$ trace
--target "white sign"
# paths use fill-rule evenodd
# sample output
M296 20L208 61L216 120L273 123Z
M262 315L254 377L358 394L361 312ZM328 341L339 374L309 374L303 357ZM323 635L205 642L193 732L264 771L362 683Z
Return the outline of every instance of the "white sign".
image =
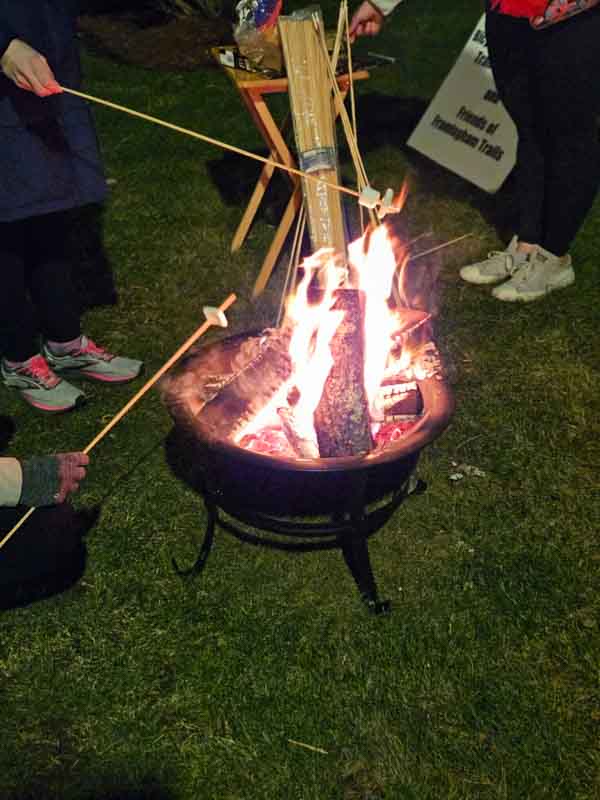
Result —
M516 158L517 134L514 124L498 97L489 63L485 30L485 16L482 16L464 49L407 142L410 146L486 191L492 193L498 190L514 166Z

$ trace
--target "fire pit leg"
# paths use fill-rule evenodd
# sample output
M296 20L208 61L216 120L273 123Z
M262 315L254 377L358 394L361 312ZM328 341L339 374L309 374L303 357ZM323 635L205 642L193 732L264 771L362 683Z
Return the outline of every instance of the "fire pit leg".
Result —
M372 570L368 548L368 542L365 521L365 498L366 478L356 481L355 491L353 495L352 507L349 513L349 522L350 530L343 537L341 541L342 552L346 563L358 587L363 601L371 613L377 615L389 613L391 609L389 601L379 599L376 582Z
M195 577L203 570L213 545L215 528L218 520L218 507L211 494L207 493L204 499L207 513L207 522L204 539L196 560L192 566L187 569L181 569L174 558L172 560L173 567L178 574L183 577Z
M363 601L370 612L376 615L389 613L391 609L390 602L386 600L380 600L370 561L367 539L362 533L354 531L345 535L342 545L343 556L357 584Z

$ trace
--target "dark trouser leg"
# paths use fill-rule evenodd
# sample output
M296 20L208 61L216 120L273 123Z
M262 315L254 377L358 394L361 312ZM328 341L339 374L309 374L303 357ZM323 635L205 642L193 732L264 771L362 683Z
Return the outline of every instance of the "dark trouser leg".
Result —
M591 208L600 184L600 148L596 116L600 107L600 9L580 14L569 22L561 23L543 33L547 41L539 40L538 57L540 80L540 107L544 115L547 143L547 160L543 238L540 244L549 251L560 256L566 253Z
M499 95L518 131L517 159L515 167L515 175L518 211L518 223L516 232L520 241L539 244L543 234L544 189L545 181L545 159L543 149L543 133L532 99L537 91L534 75L530 39L532 32L528 21L496 13L488 13L486 20L486 36L493 74Z
M39 324L44 338L63 343L77 338L80 334L80 309L78 297L71 278L71 265L67 247L68 239L68 216L60 212L34 218L28 220L27 264L28 270L28 287L39 318Z
M2 278L2 287L0 293L0 351L4 357L11 361L24 361L39 352L38 328L34 311L28 294L25 263L25 244L27 235L25 223L21 221L10 223L0 223L0 274Z
M600 11L593 10L543 31L533 31L527 21L493 13L488 14L487 23L488 46L500 97L514 121L519 135L516 174L520 222L517 232L521 240L539 244L556 255L565 254L593 204L600 180L600 150L597 137L596 113L600 105L598 77L600 70Z

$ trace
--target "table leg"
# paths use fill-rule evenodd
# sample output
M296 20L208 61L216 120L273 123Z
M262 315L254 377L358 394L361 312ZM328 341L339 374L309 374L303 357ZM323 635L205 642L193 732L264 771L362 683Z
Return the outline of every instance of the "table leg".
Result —
M288 167L296 168L296 162L289 149L283 135L284 127L280 130L272 116L263 97L257 92L244 92L243 97L249 111L266 143L270 150L275 150L279 160ZM299 179L287 172L291 184L295 185Z
M295 218L302 204L302 196L299 184L294 190L284 213L254 286L252 297L256 298L262 293L269 279L275 265L275 263Z
M231 244L231 252L235 252L240 249L244 241L253 221L274 172L276 168L270 164L265 164L263 167L248 204L236 231ZM272 160L280 162L282 161L276 148L273 146L268 157ZM289 114L285 119L282 125L281 131L283 134L289 125Z
M284 120L280 131L274 120L261 94L256 91L240 90L240 95L254 122L269 149L269 159L294 167L295 162L284 139L284 134L289 124L289 114ZM247 235L276 167L270 164L265 164L231 243L231 253L239 250ZM293 186L297 184L292 175L286 173Z
M232 253L239 250L244 241L253 221L274 171L275 167L266 163L262 170L258 181L233 238L230 249ZM274 151L271 151L270 158L275 159L276 155Z

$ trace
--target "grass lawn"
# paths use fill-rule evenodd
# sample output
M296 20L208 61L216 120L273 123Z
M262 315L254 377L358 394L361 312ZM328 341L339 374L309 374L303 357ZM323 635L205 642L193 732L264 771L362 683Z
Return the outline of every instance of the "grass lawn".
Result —
M430 487L424 495L410 499L371 540L370 550L381 593L393 601L390 617L367 616L339 551L293 554L249 546L221 531L201 578L187 584L174 573L170 560L190 561L206 520L200 498L172 474L164 453L171 420L154 390L96 449L76 506L101 510L88 538L86 572L71 589L36 603L0 612L0 799L5 800L375 800L523 800L591 800L600 797L600 684L598 489L600 386L598 345L600 203L594 208L572 248L578 283L527 307L498 303L485 291L459 282L458 267L498 246L509 231L513 204L510 185L492 198L406 149L405 137L452 64L480 14L479 0L425 1L403 5L376 41L361 42L358 48L399 55L399 64L377 70L358 89L365 161L373 186L399 186L406 175L412 188L403 218L412 236L429 231L428 246L470 232L472 237L437 254L442 294L438 339L452 376L458 407L450 429L421 456L418 473ZM200 323L203 304L218 304L232 290L240 296L228 315L235 331L274 322L283 279L280 269L257 304L248 298L274 229L268 211L261 213L244 248L232 257L228 247L260 165L112 111L94 110L112 189L100 232L119 296L118 305L90 309L84 329L113 350L145 359L147 376L159 368ZM128 67L85 53L88 91L250 150L263 145L231 85L217 69L175 75ZM83 448L133 394L135 387L86 386L91 402L77 414L45 419L2 390L2 410L17 426L9 451L16 456ZM453 462L478 466L486 475L452 482Z

